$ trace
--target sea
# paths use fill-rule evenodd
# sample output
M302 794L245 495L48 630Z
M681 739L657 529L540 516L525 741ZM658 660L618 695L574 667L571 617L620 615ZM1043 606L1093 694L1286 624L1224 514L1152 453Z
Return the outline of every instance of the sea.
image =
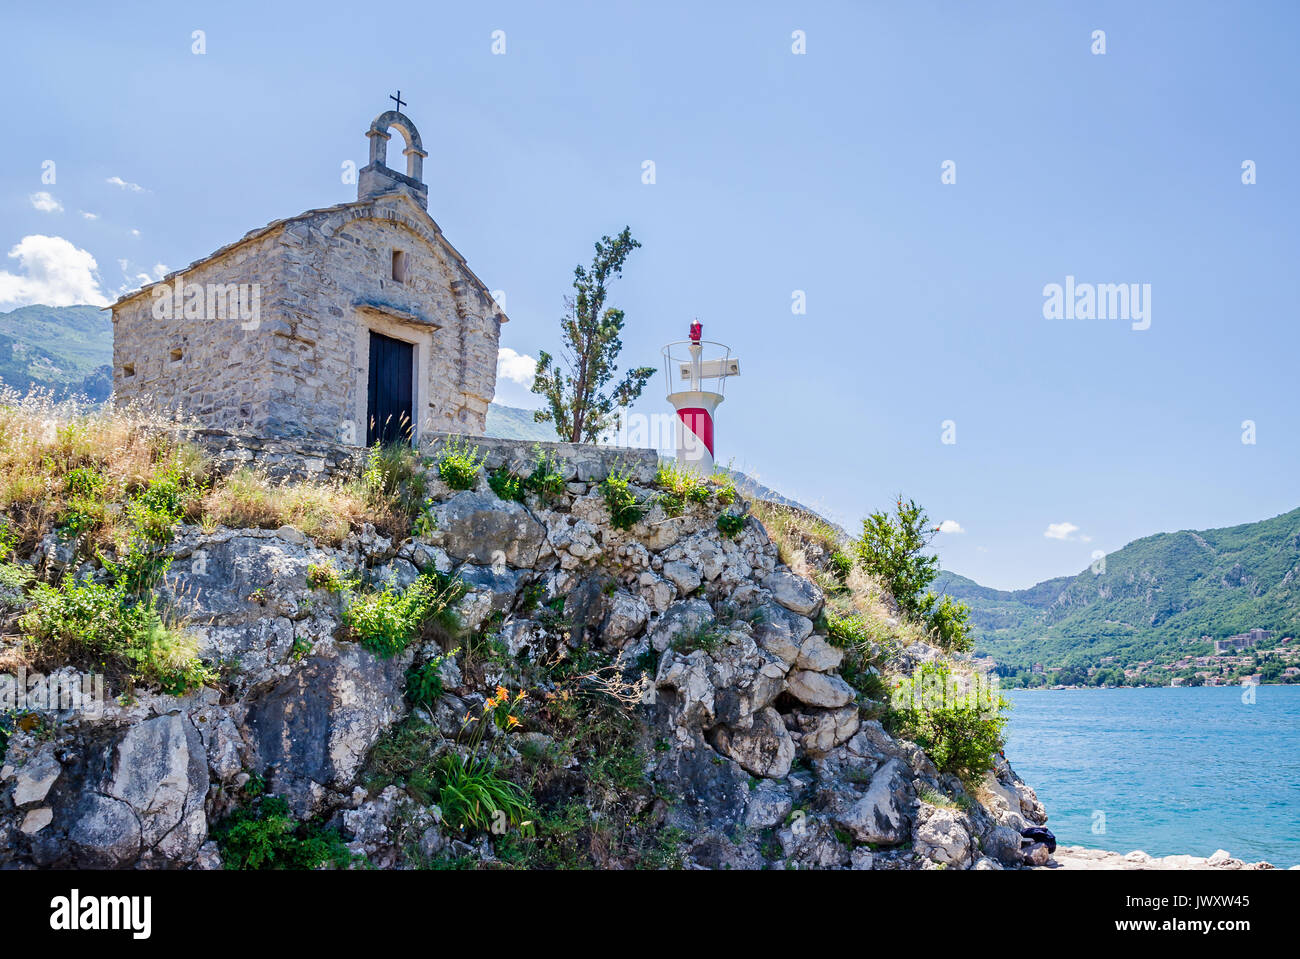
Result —
M1003 691L1013 706L1008 715L1006 755L1015 770L1037 793L1049 815L1048 825L1060 843L1125 852L1141 850L1153 856L1176 854L1207 856L1221 848L1246 861L1266 860L1279 868L1300 865L1300 685L1263 685L1254 687L1228 687L1018 690Z

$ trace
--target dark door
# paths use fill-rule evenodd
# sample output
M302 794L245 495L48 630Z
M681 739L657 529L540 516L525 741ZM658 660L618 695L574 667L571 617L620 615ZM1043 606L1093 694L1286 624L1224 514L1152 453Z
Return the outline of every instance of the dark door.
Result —
M413 345L371 331L369 348L368 423L367 444L372 445L377 441L383 444L411 439L413 424Z

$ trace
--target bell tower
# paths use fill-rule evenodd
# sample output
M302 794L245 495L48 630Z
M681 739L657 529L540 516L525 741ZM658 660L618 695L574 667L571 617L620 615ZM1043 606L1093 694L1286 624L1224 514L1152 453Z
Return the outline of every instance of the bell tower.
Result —
M369 141L369 162L358 174L358 199L362 200L397 191L406 192L426 210L428 189L422 180L424 158L428 155L423 149L418 131L410 119L398 110L388 110L376 117L366 134ZM388 166L391 132L394 128L401 134L404 144L403 154L406 158L405 175Z

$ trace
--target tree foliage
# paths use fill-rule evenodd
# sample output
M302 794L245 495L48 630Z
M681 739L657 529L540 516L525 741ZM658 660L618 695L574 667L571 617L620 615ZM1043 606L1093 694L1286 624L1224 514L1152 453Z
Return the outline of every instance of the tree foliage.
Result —
M638 399L655 368L638 367L628 370L612 389L606 389L618 369L616 361L622 348L621 334L626 317L623 310L607 305L609 281L620 276L627 256L640 245L626 228L614 238L605 235L596 245L590 268L576 267L573 285L576 295L566 298L566 313L561 322L564 370L550 352L540 351L532 391L544 397L548 405L534 414L537 422L553 422L559 438L573 442L593 442L613 424L615 411Z
M938 557L926 551L937 529L931 526L926 511L913 500L904 501L900 495L896 500L894 516L880 510L863 519L863 534L853 545L860 565L880 580L892 594L901 614L926 626L941 647L954 652L967 652L974 643L969 631L969 607L946 596L940 597L928 588L939 573Z

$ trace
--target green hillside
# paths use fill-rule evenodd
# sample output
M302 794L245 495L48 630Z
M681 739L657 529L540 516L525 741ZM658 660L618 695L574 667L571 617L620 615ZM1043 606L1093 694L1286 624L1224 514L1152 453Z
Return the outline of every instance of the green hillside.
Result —
M1300 634L1300 513L1299 509L1264 521L1221 529L1158 534L1135 541L1106 557L1104 573L1087 569L1076 576L1052 579L1025 590L995 591L952 573L942 574L937 587L970 605L979 651L994 656L1004 667L1096 665L1102 656L1115 656L1120 664L1168 658L1205 635L1218 639L1256 627L1275 630L1283 634Z
M112 326L110 315L94 306L53 307L33 305L0 314L0 379L5 385L24 393L33 388L52 390L58 396L83 392L97 401L106 398L111 390Z

